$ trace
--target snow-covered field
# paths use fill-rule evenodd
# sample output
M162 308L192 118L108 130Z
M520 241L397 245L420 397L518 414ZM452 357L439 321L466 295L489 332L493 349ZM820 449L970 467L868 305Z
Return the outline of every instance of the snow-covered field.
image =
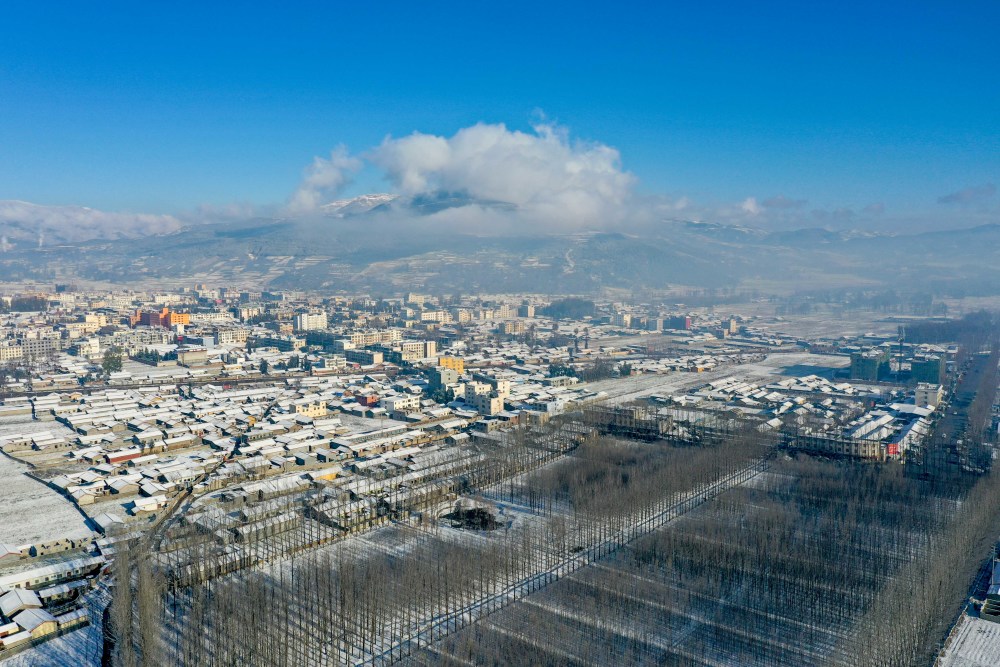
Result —
M846 356L819 355L802 352L772 354L758 362L736 365L726 365L702 373L676 372L659 375L647 374L599 381L585 385L588 390L606 392L609 400L616 401L632 400L654 394L675 394L684 393L715 380L728 377L736 377L750 381L775 381L781 376L828 375L832 371L849 366L850 360Z
M940 667L994 667L1000 664L1000 623L988 621L966 615L962 618L949 646L942 652L939 663Z
M86 525L84 516L68 500L52 489L24 474L28 466L0 453L0 491L4 500L0 505L0 542L17 546L33 544L68 537L84 537L94 534ZM0 436L25 433L70 431L59 423L51 421L42 422L20 417L0 421Z

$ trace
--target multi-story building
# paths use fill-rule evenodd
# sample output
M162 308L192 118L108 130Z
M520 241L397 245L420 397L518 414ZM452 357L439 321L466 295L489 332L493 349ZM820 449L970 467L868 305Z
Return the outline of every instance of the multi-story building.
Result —
M257 305L243 306L237 310L238 316L241 321L246 321L263 314L264 310L261 306Z
M508 335L519 335L525 333L526 329L525 322L518 320L508 320L501 323L499 327L500 333Z
M234 318L231 313L220 311L211 311L207 312L198 312L190 314L190 322L193 324L210 324L232 322Z
M250 330L246 328L234 327L232 328L217 328L214 333L214 341L216 345L225 344L239 344L244 343L249 339Z
M419 395L394 395L390 396L386 396L380 399L379 405L391 413L407 413L419 411L421 406L421 399Z
M918 406L931 406L935 407L939 404L943 397L943 387L939 384L922 382L917 384L915 391L915 404Z
M458 382L459 373L452 368L440 366L431 370L430 374L429 383L432 390L437 390Z
M454 308L449 311L453 322L458 323L467 323L473 320L473 314L469 309L463 308Z
M157 326L165 328L170 328L176 325L188 325L191 321L191 317L190 313L178 312L171 311L166 305L161 311L149 311L137 310L131 319L132 326Z
M265 328L280 334L290 335L294 332L294 328L291 322L285 321L270 321L263 324Z
M294 329L300 331L306 331L326 329L328 325L327 315L324 311L317 313L303 313L295 315L294 320Z
M464 359L460 357L452 356L439 356L437 362L438 362L438 366L454 370L459 375L464 374L465 370Z
M911 362L911 379L919 383L925 383L940 384L944 382L946 368L944 358L933 355L924 357L914 358Z
M633 316L629 313L617 313L612 317L611 324L619 327L630 328L632 325Z
M468 404L479 413L485 415L495 415L502 411L504 407L504 402L503 397L497 396L491 389L488 384L471 382L465 386L464 402Z
M302 349L306 346L306 342L305 338L289 335L285 335L273 334L275 335L258 336L255 340L256 347L273 347L281 351L294 351Z
M326 401L321 399L307 398L297 399L293 404L294 414L315 418L322 417L326 415L328 411Z
M428 322L449 323L451 320L451 316L449 312L445 310L421 310L417 319L422 322Z
M886 350L880 349L873 349L862 352L855 352L851 354L851 365L850 370L852 379L871 381L876 381L887 371L889 364L889 354Z
M430 340L406 340L393 345L401 351L404 361L412 361L434 357L436 356L436 341Z
M30 359L39 359L53 354L65 348L63 342L60 337L54 337L50 335L40 335L36 336L25 336L18 339L19 344L22 350L22 357Z
M88 358L95 357L99 355L101 351L99 339L96 337L91 337L87 338L80 338L76 340L73 347L74 347L78 356Z
M692 326L692 319L688 316L672 316L664 319L663 324L663 329L684 330L690 330Z
M463 400L481 414L486 415L496 415L504 409L504 399L509 395L510 387L508 380L499 379L476 373L473 381L465 385Z
M364 365L374 365L384 363L384 356L382 352L376 350L358 349L345 350L344 355L348 362Z
M357 331L347 334L343 337L350 340L353 345L357 347L365 347L371 345L383 343L384 344L402 341L402 331L398 329L370 329L372 330Z
M24 352L22 347L11 342L7 342L0 346L0 362L6 362L22 359Z
M385 359L394 363L412 362L436 356L436 341L405 340L391 344L379 344L368 347L371 349L384 353Z
M104 313L87 313L82 316L82 322L94 325L97 328L108 326L110 323L109 316Z

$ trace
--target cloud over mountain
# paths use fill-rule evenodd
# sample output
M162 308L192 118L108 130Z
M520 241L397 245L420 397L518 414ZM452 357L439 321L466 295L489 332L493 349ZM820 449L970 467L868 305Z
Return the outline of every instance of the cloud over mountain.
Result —
M505 125L479 123L446 137L416 132L401 138L387 138L367 156L404 195L413 196L437 192L463 193L471 198L513 204L526 221L572 225L590 225L620 219L636 178L621 169L619 151L600 143L571 140L565 130L549 124L536 125L531 132L509 130Z
M352 175L362 167L362 161L355 157L350 156L345 146L341 145L331 151L330 159L317 156L304 171L301 183L289 200L288 209L291 214L300 214L313 212L336 195L349 181Z
M375 167L395 187L402 203L447 197L460 204L448 206L448 215L433 212L431 216L445 218L452 224L459 223L454 208L466 209L466 215L485 205L491 215L504 217L503 225L513 224L512 207L518 222L569 227L604 225L623 219L635 177L621 168L619 151L602 143L572 140L565 128L543 123L526 132L508 129L504 124L477 123L448 137L418 132L400 138L386 137L380 145L353 157L343 145L333 150L329 158L317 157L305 168L302 181L288 200L287 213L302 216L316 212L333 199L366 163ZM394 209L397 215L403 212L405 203Z
M5 247L9 243L34 243L40 245L47 243L76 242L97 239L132 238L176 231L182 227L181 221L170 215L117 212L107 212L80 206L45 206L17 200L2 200L0 204L0 229L5 241Z

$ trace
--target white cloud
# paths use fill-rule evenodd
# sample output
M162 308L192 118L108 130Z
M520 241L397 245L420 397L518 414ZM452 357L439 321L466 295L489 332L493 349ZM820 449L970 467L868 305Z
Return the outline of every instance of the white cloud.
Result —
M745 213L752 216L756 216L760 214L762 210L762 208L755 197L747 197L740 205L741 210Z
M537 125L532 132L510 131L504 124L479 124L459 130L452 138L416 133L398 139L390 137L370 153L370 158L406 196L438 191L465 193L475 198L515 204L526 221L589 225L611 222L621 218L635 178L621 169L619 151L603 144L570 140L565 131L552 125Z
M295 214L309 213L336 196L349 181L352 174L362 167L362 161L349 155L347 148L342 145L333 150L329 159L317 156L309 166L304 170L303 179L296 191L289 200L288 207L289 212Z
M29 241L41 245L47 242L76 242L99 238L127 238L176 231L182 227L181 221L171 215L113 212L107 212L85 207L73 206L45 206L17 200L0 201L0 225L3 229L5 244Z

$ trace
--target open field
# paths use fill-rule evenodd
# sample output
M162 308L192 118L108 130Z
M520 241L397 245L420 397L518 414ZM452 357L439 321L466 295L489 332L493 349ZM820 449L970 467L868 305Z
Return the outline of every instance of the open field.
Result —
M1000 663L1000 624L965 615L964 614L950 644L942 653L938 667L994 667Z
M676 372L665 374L645 374L588 383L588 389L597 392L604 391L607 399L613 402L622 402L656 394L676 394L683 393L712 381L732 376L748 381L754 381L771 378L776 381L780 376L828 375L850 365L849 357L837 355L820 355L801 352L770 354L762 361L736 365L725 365L702 373Z
M29 467L0 452L0 487L3 491L4 501L0 510L0 542L18 546L65 538L84 537L94 534L85 524L85 518L70 501L56 491L24 474ZM40 422L28 418L7 419L0 423L0 436L45 431L70 431L56 421Z

